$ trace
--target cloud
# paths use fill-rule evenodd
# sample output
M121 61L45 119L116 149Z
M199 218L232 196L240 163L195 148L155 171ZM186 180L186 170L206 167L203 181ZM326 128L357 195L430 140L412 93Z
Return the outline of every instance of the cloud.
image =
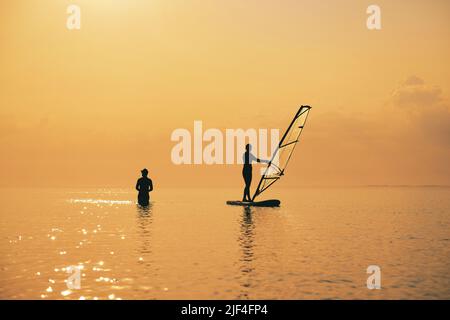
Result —
M443 102L442 91L440 87L434 86L430 86L426 84L424 80L416 76L410 76L393 92L392 99L395 106L406 108L424 108L422 109L433 107Z
M423 85L425 84L424 80L418 77L413 75L413 76L408 77L403 83L404 86L408 86Z
M394 91L391 98L393 106L402 112L404 117L408 115L412 123L414 131L423 133L430 142L437 142L444 145L445 149L450 147L450 109L449 104L443 95L443 91L439 86L429 85L422 79L416 76L410 76Z

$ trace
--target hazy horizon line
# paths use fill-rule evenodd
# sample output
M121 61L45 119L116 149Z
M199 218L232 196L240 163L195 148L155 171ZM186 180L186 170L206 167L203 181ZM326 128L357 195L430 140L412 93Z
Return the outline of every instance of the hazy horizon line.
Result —
M375 184L364 184L360 185L312 185L290 186L280 186L276 189L290 189L313 188L450 188L450 185L444 184ZM129 189L134 190L133 186L121 186L117 185L97 186L4 186L0 185L1 189L72 189ZM224 189L243 189L239 187L225 186L189 186L191 187L183 186L164 186L157 189L203 189L207 188Z

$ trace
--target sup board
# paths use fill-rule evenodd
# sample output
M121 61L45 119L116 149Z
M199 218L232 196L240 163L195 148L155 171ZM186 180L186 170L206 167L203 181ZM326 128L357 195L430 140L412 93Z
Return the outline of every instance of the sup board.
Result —
M280 205L280 201L275 199L271 199L273 200L257 201L250 202L236 201L227 201L226 203L227 205L242 206L246 206L265 207L279 207Z

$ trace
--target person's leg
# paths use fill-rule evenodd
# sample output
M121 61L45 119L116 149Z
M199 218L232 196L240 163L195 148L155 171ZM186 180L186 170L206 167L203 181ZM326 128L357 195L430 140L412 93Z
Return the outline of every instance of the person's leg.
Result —
M246 197L247 201L251 202L250 189L252 177L250 172L250 175L247 175L245 181L246 184L245 189L244 197Z
M245 184L244 192L243 201L251 201L250 190L251 183L252 179L252 169L244 166L243 170L242 172Z
M250 184L248 183L248 179L245 179L245 186L244 190L243 201L249 201L250 197Z
M244 190L244 194L243 201L245 202L249 201L249 188L247 185Z
M247 174L245 168L244 168L242 172L242 174L244 181L245 185L243 194L243 198L242 201L244 202L246 201L247 191Z

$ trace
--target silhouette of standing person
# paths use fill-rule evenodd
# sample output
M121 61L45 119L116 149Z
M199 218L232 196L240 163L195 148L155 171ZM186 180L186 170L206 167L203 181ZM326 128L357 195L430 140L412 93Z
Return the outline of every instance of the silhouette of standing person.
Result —
M138 204L142 206L148 206L149 204L149 193L153 190L153 186L152 181L148 176L148 170L146 169L142 169L144 170L141 170L142 177L138 179L136 185L136 189L138 192Z
M250 194L250 189L252 178L252 162L255 161L259 163L259 162L263 162L268 163L268 161L264 160L262 160L254 156L251 152L252 147L251 144L247 144L245 153L243 155L243 162L244 164L242 173L245 183L244 193L242 202L252 202L252 200Z

